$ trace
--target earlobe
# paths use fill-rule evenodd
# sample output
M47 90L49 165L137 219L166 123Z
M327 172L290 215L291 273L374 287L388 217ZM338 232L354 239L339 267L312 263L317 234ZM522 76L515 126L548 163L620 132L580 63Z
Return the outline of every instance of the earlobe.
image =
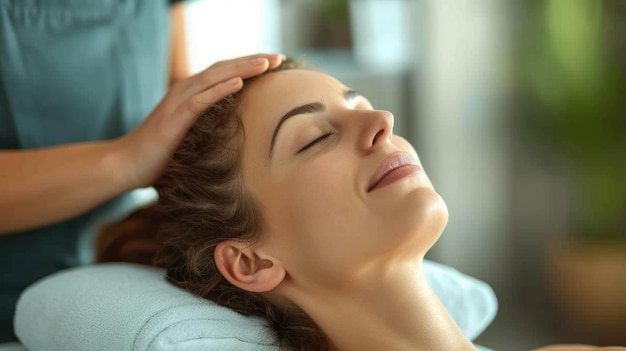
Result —
M286 272L282 266L270 258L263 258L258 256L252 247L247 243L232 240L228 240L220 243L216 246L214 255L217 267L221 274L232 284L242 289L253 292L265 292L273 289L283 281Z

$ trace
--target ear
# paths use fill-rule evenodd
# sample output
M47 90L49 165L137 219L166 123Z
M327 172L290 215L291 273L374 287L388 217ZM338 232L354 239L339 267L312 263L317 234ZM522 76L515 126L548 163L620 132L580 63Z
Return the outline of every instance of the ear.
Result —
M273 289L282 282L286 274L285 270L281 265L269 258L262 258L257 254L252 246L248 243L231 240L227 240L220 243L216 246L214 255L217 267L221 274L232 284L242 289L253 292L265 292Z

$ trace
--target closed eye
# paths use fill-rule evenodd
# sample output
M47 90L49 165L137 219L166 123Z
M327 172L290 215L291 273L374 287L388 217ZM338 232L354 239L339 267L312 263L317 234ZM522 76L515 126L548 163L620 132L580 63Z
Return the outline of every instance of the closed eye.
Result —
M320 142L321 142L333 134L331 133L327 133L317 138L310 143L306 145L297 152L297 154L301 153L305 151L314 146Z

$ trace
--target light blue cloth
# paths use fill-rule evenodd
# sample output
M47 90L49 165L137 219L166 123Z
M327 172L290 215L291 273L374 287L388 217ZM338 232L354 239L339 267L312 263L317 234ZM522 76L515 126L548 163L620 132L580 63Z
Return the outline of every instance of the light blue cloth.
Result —
M0 351L29 351L20 343L16 342L12 342L10 343L6 343L0 344Z
M264 319L244 317L233 311L192 295L166 282L163 276L163 271L152 267L118 263L87 266L67 270L45 278L28 288L22 295L18 304L15 322L16 333L25 346L32 351L55 351L78 350L104 351L117 350L154 351L259 350L276 351L277 347L272 345L273 338L267 327L267 323ZM425 272L433 288L465 334L472 340L479 335L494 319L498 304L490 287L449 267L426 261Z
M427 260L424 260L424 273L430 285L451 315L459 327L470 340L474 340L489 326L496 316L498 308L497 298L489 285L479 280L464 274L451 267Z

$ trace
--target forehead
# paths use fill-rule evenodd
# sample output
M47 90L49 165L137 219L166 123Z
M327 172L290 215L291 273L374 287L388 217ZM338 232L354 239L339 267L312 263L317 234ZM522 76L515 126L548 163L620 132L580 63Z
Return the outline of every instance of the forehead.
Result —
M274 118L279 119L284 113L297 106L311 102L322 101L329 97L341 97L346 87L334 78L324 73L309 70L295 69L270 73L260 78L249 87L243 102L243 111L242 116L245 122L246 116L253 115L257 116L268 114L275 115Z

